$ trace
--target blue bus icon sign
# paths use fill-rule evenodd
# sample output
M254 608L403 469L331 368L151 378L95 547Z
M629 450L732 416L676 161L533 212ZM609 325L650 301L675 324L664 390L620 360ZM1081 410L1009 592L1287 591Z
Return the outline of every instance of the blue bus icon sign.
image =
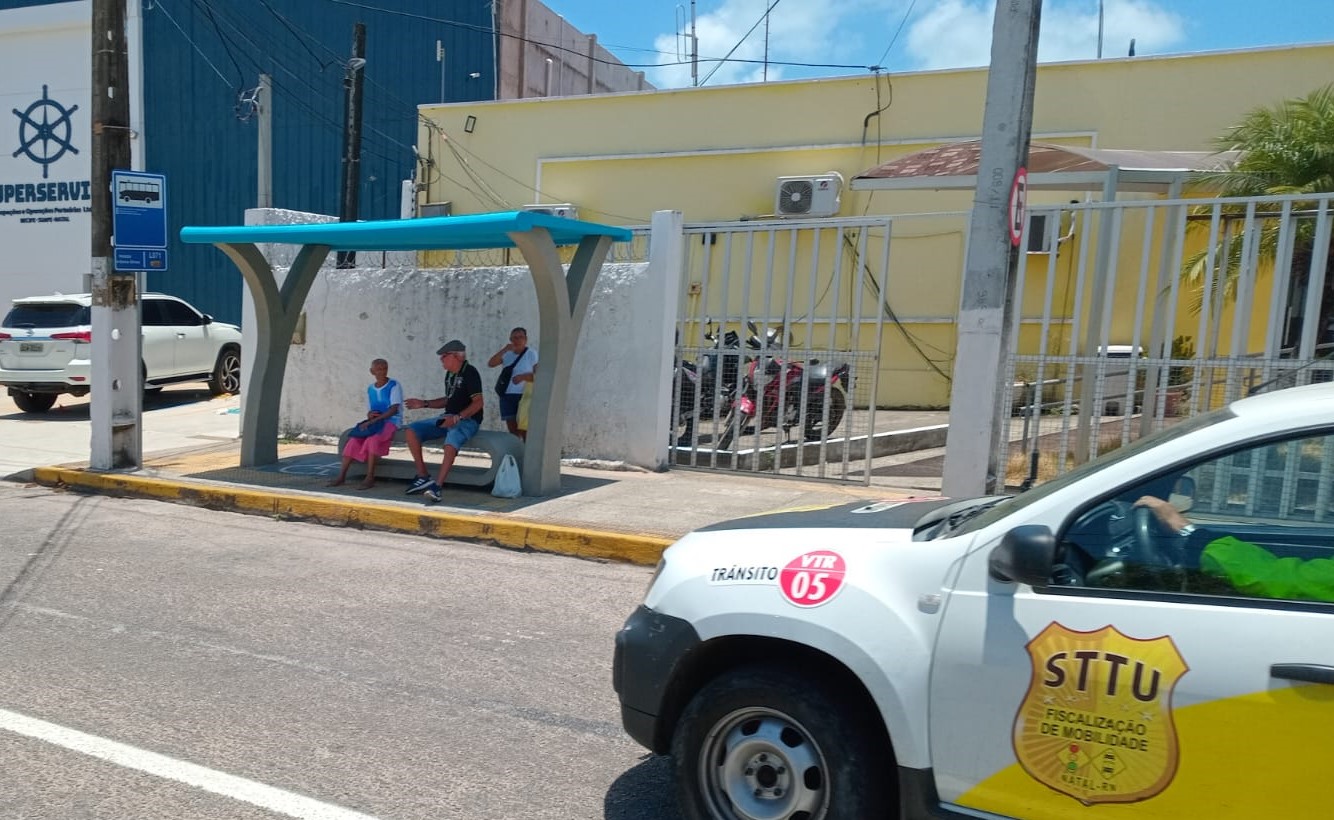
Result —
M119 272L162 271L167 269L166 179L164 175L115 170L112 174L113 233L114 239L114 270Z

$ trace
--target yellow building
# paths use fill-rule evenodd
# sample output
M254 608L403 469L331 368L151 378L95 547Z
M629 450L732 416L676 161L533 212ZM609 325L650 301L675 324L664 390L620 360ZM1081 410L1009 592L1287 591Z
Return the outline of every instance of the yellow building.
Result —
M894 215L893 256L886 296L906 332L933 354L910 351L898 334L883 334L877 403L904 406L942 406L948 402L950 363L971 191L860 191L847 184L858 174L899 156L980 135L987 75L983 68L592 96L425 106L419 136L419 205L448 203L452 214L484 212L539 203L570 203L580 218L622 225L644 225L655 210L680 210L688 224L760 219L774 215L780 177L837 173L844 180L836 212L839 217ZM1097 148L1202 152L1247 110L1303 94L1327 82L1334 57L1333 44L1157 57L1139 57L1047 64L1038 68L1032 135L1034 140ZM1142 241L1134 233L1138 213L1127 220L1116 265L1127 272L1140 263ZM1034 193L1029 204L1086 202L1088 193L1052 192ZM1115 313L1106 340L1121 343L1134 335L1123 312ZM1137 286L1130 275L1117 279L1117 298L1131 298ZM1048 255L1030 261L1030 277L1048 270ZM1063 271L1078 242L1057 249ZM1180 324L1191 321L1188 309L1178 307ZM1121 199L1144 198L1153 194L1127 193ZM1025 316L1034 307L1025 293ZM1034 339L1032 327L1019 338Z

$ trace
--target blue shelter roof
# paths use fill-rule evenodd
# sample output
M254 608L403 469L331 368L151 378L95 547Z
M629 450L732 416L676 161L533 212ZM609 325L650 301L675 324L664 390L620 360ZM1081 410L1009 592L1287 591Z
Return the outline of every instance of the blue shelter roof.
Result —
M179 232L183 242L201 244L271 243L327 246L336 251L356 251L464 250L515 247L510 233L545 228L557 246L575 245L588 236L606 236L616 241L628 241L633 236L629 229L526 211L510 211L469 215L344 223L340 222L250 226L185 227Z

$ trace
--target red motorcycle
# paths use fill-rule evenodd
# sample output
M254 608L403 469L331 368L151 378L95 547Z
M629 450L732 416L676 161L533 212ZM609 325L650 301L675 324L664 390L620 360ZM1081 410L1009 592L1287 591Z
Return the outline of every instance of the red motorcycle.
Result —
M717 448L730 449L735 437L760 430L782 427L785 439L790 439L792 428L801 426L804 441L819 441L839 426L847 409L847 391L850 386L850 366L847 362L794 361L783 356L770 354L749 360L738 397L728 416ZM766 331L766 348L781 351L782 327ZM762 375L757 374L761 360L765 362ZM751 334L758 333L752 323Z

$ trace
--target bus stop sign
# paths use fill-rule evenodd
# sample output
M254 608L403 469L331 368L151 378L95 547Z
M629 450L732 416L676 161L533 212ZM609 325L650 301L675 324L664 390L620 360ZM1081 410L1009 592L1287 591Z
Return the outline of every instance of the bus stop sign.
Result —
M114 270L118 272L165 271L167 267L166 183L164 175L118 170L112 170L112 183L114 255Z

